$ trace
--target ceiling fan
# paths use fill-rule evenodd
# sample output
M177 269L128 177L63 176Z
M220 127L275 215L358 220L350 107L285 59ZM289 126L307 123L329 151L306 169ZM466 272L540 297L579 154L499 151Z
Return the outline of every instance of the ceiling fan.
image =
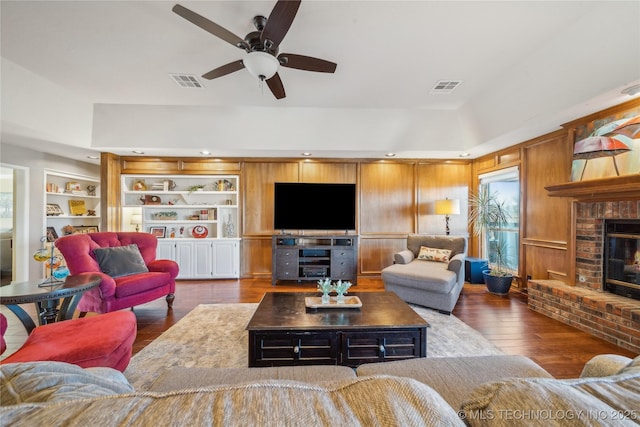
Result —
M308 56L286 53L279 53L279 46L289 29L297 13L301 0L278 0L268 18L258 15L253 18L253 23L257 30L249 33L242 39L219 25L200 15L178 4L172 8L173 12L215 36L245 51L247 55L242 59L229 63L214 69L201 76L206 79L211 80L245 68L254 76L267 83L268 87L277 99L281 99L286 96L283 84L277 72L279 66L315 72L334 73L337 65L332 62Z

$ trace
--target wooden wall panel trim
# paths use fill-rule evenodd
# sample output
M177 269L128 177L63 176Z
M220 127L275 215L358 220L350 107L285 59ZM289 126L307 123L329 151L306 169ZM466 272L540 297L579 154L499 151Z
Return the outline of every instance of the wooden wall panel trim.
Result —
M121 157L121 168L123 174L190 174L194 175L207 174L238 174L241 170L241 163L238 161L221 161L217 159L187 158L153 157L135 156L137 157Z
M100 174L101 186L100 192L101 202L101 220L100 231L117 231L121 229L122 218L121 199L121 165L120 158L116 155L109 153L101 153L101 170Z
M154 158L135 157L133 158L122 158L121 161L122 165L121 168L123 174L180 174L180 159Z
M213 174L222 172L226 174L240 174L241 166L240 162L230 162L212 161L204 159L188 159L186 160L182 160L179 165L182 173L189 174Z
M273 222L274 182L299 182L299 163L273 163L248 163L244 165L241 185L243 189L241 195L244 207L242 217L243 225L242 232L252 235L270 235L274 234Z
M497 165L497 160L495 155L492 155L488 157L483 157L478 159L474 162L475 168L479 171L483 171L490 170L496 167Z
M387 267L393 263L393 254L399 251L406 249L406 236L402 238L372 238L360 239L359 246L359 274L364 275L380 275L383 268Z
M566 241L555 241L547 240L529 239L521 239L521 244L527 246L531 246L548 248L560 250L567 250L568 245Z
M521 159L521 151L519 150L515 150L507 152L498 155L497 158L497 164L500 165L504 165L516 162L519 162Z
M241 243L241 278L252 277L256 278L263 277L271 277L272 258L271 243L271 237L267 236L255 238L243 236Z
M357 184L357 163L336 163L314 162L302 162L300 166L300 182L315 183L342 183Z
M380 232L387 233L408 233L415 232L415 165L398 163L379 162L362 164L360 170L360 184L359 188L360 206L360 233Z
M468 234L467 220L468 216L468 207L469 189L471 182L471 169L468 164L446 162L437 164L419 164L417 168L417 220L418 226L416 232L420 234L445 234L445 222L444 215L435 215L435 201L447 198L460 200L460 215L450 215L450 228L452 234Z
M564 155L567 142L565 138L548 139L545 144L535 144L525 149L525 168L521 178L526 189L524 196L524 227L521 239L533 239L541 241L567 241L570 228L570 207L565 200L549 198L545 187L566 175L567 160Z
M528 276L534 279L547 279L553 271L554 277L563 276L567 270L567 260L566 251L555 248L551 248L535 246L525 246L526 258L526 272L524 276Z

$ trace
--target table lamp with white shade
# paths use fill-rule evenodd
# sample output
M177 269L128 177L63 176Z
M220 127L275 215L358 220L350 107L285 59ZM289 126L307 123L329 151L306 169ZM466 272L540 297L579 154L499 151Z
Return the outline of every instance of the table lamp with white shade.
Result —
M142 215L139 213L135 213L131 215L130 222L131 225L135 225L135 231L138 232L139 232L141 223L142 223Z

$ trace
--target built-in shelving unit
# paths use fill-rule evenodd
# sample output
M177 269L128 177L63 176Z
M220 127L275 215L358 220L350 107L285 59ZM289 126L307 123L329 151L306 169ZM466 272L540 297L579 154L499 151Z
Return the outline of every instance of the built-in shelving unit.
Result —
M49 239L67 234L65 230L73 232L95 231L99 230L100 220L100 182L99 177L87 176L50 170L44 170L45 188L45 226L42 235L48 235ZM56 233L52 236L48 233L52 231Z
M173 259L178 262L180 269L179 279L226 278L239 278L238 198L239 176L235 175L122 175L122 190L123 224L135 224L140 230L154 234L159 238L158 257Z

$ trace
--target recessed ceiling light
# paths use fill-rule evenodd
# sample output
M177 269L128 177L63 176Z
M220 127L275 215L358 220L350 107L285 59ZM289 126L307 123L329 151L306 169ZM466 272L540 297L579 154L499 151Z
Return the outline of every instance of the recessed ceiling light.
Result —
M466 152L464 153L462 153L458 156L461 157L468 157L472 154Z
M86 157L93 160L99 159L99 157L94 155L90 155Z
M304 152L302 153L301 154L301 155L307 157L311 156L313 155L309 152Z
M132 152L135 154L144 154L144 152L139 150L133 150Z
M390 153L386 153L385 156L388 157L395 157L396 155L395 153L389 152Z
M205 155L209 155L212 153L209 151L203 150L205 151L201 151L200 154Z

